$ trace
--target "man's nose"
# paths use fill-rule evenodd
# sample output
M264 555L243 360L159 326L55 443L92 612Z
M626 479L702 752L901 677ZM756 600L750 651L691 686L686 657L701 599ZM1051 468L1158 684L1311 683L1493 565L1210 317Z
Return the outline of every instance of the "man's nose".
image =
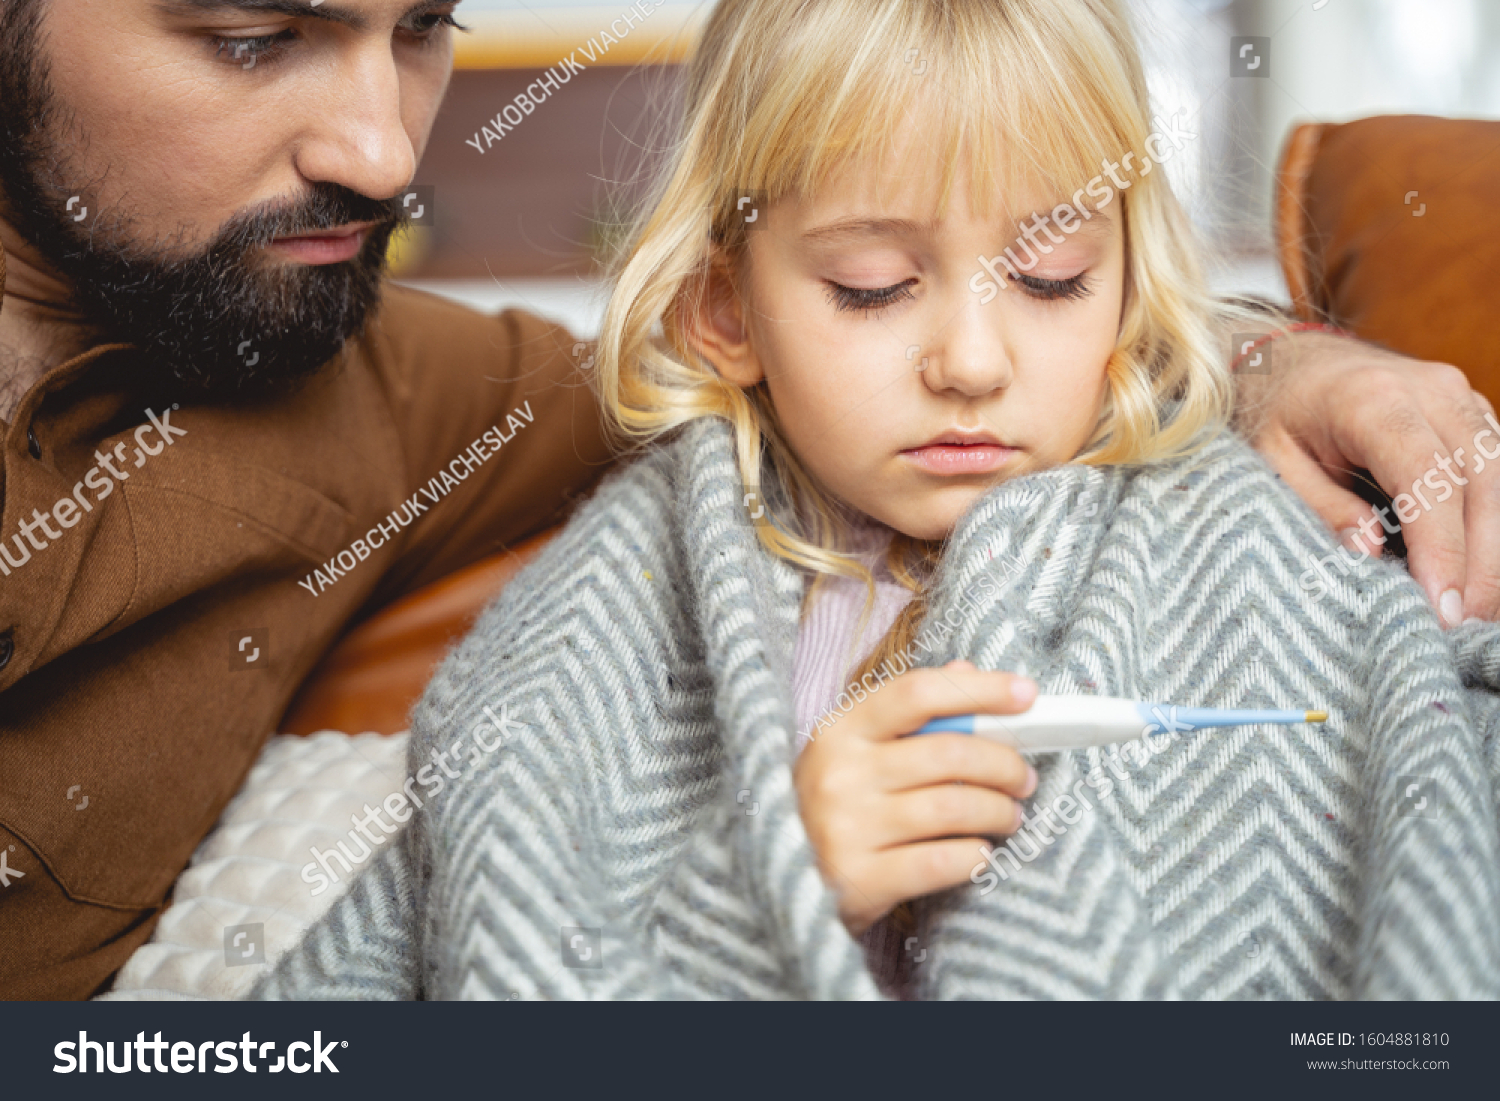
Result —
M312 108L311 137L303 141L297 153L297 169L310 182L332 182L374 199L392 198L410 183L416 168L416 153L402 116L400 73L388 47L361 49L342 60L330 74L319 103Z
M978 397L1009 386L1013 379L1011 356L999 320L1000 310L983 310L977 302L969 301L923 350L931 361L921 375L926 385L936 392L955 391L969 397Z

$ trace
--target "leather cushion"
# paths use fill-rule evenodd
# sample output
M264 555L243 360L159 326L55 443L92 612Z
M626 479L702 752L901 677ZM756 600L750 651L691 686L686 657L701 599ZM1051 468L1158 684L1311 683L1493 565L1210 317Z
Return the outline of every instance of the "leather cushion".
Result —
M1283 152L1278 177L1277 214L1278 247L1295 308L1306 319L1328 319L1366 339L1418 358L1451 363L1465 370L1472 385L1500 406L1500 328L1494 321L1500 302L1500 121L1460 120L1423 116L1380 116L1342 124L1305 124L1293 131Z

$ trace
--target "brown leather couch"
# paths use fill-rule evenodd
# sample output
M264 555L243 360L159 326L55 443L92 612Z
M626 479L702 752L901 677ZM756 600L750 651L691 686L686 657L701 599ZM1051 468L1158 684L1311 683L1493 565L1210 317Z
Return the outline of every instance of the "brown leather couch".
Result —
M1461 120L1423 116L1379 116L1342 124L1308 123L1294 127L1282 151L1277 176L1275 210L1279 257L1296 312L1305 320L1330 321L1371 341L1417 358L1451 363L1465 370L1472 386L1500 407L1500 121Z

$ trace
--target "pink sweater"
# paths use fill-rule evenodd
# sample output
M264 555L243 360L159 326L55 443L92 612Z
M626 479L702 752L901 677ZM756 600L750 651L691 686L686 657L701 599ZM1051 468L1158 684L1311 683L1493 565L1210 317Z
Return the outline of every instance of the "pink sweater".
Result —
M875 574L875 598L862 632L858 630L865 611L867 591L862 583L843 577L826 579L800 627L793 663L793 691L798 729L798 750L806 744L810 730L817 718L833 710L838 696L847 688L849 674L875 649L914 594L895 581L883 564L884 547L861 556Z
M889 530L875 529L860 556L875 574L875 601L861 632L859 622L865 611L867 591L862 583L842 577L825 580L799 629L793 664L793 693L799 734L797 745L799 752L808 742L817 718L833 710L838 695L847 687L849 674L872 652L914 595L894 580L883 563L890 536ZM909 1000L911 953L904 950L901 933L886 917L871 927L862 939L868 964L883 994Z

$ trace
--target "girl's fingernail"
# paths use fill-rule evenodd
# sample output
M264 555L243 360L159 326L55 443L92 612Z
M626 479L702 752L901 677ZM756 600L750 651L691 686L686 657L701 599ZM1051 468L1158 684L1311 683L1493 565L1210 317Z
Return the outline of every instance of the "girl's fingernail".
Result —
M1442 595L1439 602L1439 610L1443 619L1448 626L1458 626L1463 620L1463 601L1461 593L1455 589L1448 589Z
M1361 533L1358 528L1351 527L1339 532L1339 540L1342 546L1346 549L1368 555L1368 550L1361 540Z
M1012 682L1012 694L1014 702L1023 706L1032 704L1037 694L1037 684L1029 678L1023 677L1015 677Z
M1028 764L1028 778L1025 790L1025 795L1029 797L1036 789L1040 780L1034 766Z

